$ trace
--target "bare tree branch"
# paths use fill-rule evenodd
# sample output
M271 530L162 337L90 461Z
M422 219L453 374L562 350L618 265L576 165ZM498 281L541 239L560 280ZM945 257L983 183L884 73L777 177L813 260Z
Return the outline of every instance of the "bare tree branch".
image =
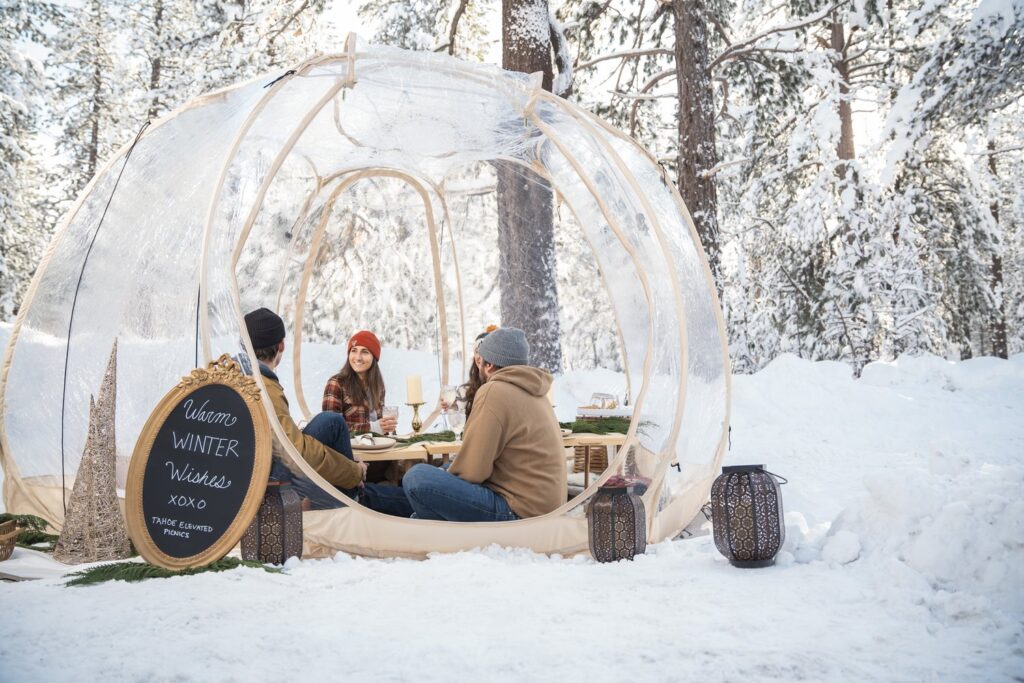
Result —
M666 55L670 56L674 54L673 50L668 48L648 48L644 49L629 50L603 55L576 66L576 71L578 71L592 67L598 63L612 59L630 59L650 55Z
M752 159L749 157L744 157L742 158L736 159L729 161L721 162L712 168L703 170L698 174L702 177L706 178L711 177L721 171L733 166L750 162Z
M1017 145L1013 146L1005 147L999 149L987 150L979 152L973 152L969 154L979 156L993 156L1001 154L1024 150L1024 145Z
M273 43L275 39L283 33L292 23L296 21L301 14L309 7L310 0L304 0L295 11L290 14L278 30L267 37L267 44Z
M760 49L751 47L765 37L775 34L794 31L818 22L824 19L838 8L848 3L851 0L840 0L832 5L816 13L802 19L765 30L728 47L708 65L708 70L712 69L724 62L734 58L739 53L746 53L752 51L764 51Z
M642 96L653 88L658 83L667 78L674 77L677 73L677 69L670 69L654 75L639 89L638 94ZM637 98L631 106L630 111L630 134L635 136L636 128L636 119L639 105L645 100L642 98ZM653 96L645 99L655 99Z
M574 76L571 57L567 39L560 24L556 20L553 14L549 14L549 35L557 73L554 78L553 88L559 97L567 97L572 94Z
M613 95L621 98L640 101L648 101L660 99L668 99L675 98L678 96L673 93L653 94L631 93L620 91L610 91Z
M449 55L454 55L455 45L455 41L459 23L468 5L468 0L460 0L459 5L454 13L449 31L447 50Z

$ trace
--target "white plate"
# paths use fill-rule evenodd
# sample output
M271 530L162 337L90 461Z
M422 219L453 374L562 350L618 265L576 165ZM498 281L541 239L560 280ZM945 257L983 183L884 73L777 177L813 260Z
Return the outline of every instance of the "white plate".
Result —
M561 435L562 437L566 437L572 434L572 430L567 428L562 428L560 429Z
M352 446L354 450L376 451L389 449L397 443L395 439L389 437L379 436L368 437L366 436L355 437L352 441Z

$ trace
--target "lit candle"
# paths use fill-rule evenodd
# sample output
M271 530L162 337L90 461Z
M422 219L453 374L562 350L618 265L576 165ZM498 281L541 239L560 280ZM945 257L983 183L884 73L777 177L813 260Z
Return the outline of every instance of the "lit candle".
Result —
M407 375L407 403L412 404L423 403L422 392L422 387L421 376L417 375Z

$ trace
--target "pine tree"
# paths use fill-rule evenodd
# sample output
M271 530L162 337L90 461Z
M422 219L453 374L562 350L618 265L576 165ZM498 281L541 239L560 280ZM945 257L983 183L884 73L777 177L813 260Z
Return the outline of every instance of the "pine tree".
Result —
M47 69L54 81L53 91L56 102L52 112L56 123L62 129L56 143L63 160L57 173L63 182L61 197L66 201L74 198L97 172L104 160L133 134L131 122L124 120L120 106L125 99L123 74L116 69L116 56L113 51L119 27L113 16L114 5L98 0L88 0L80 6L65 6L55 20L58 33L53 37Z
M41 171L36 161L38 150L32 139L40 124L40 113L45 85L43 67L22 48L23 42L42 40L42 28L53 18L54 8L50 3L41 2L30 5L19 3L0 5L0 131L0 204L0 320L7 319L15 314L48 235L47 205L37 193Z

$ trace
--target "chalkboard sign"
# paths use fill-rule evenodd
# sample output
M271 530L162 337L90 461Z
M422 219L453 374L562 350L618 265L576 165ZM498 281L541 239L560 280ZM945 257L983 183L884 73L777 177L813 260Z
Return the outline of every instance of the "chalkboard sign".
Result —
M260 403L260 391L253 379L243 375L237 363L225 355L205 369L196 369L162 399L144 426L130 462L126 494L126 509L129 533L140 554L151 563L172 569L203 566L222 557L239 541L262 500L270 468L270 428Z

